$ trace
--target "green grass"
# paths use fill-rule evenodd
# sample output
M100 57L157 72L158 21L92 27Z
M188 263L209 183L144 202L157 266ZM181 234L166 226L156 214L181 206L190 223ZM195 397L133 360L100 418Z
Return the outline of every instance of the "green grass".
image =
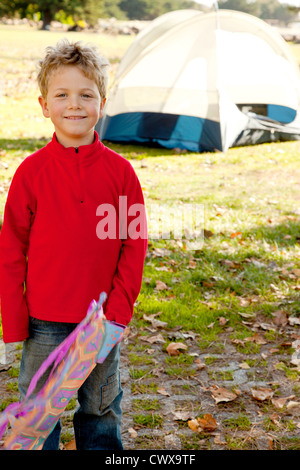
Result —
M245 430L246 431L251 429L252 424L248 417L243 415L240 415L235 418L229 418L224 420L223 423L226 427L233 429L238 428L241 430Z
M157 240L151 239L151 223L149 246L145 264L142 288L136 305L133 323L141 329L146 326L143 316L160 313L159 320L167 322L169 329L180 326L186 331L192 330L200 335L197 341L204 347L213 344L217 352L222 350L222 345L218 343L218 335L224 330L219 318L227 318L226 328L231 326L235 339L249 336L247 327L242 321L241 314L270 316L282 304L290 316L299 316L299 278L292 270L300 268L300 190L299 142L285 142L230 149L227 153L179 153L164 149L115 144L110 146L131 161L140 179L144 192L147 210L150 215L155 204L167 208L172 204L184 211L187 203L204 209L198 228L206 234L195 251L190 250L187 238L175 238L171 229L170 239L161 238ZM0 27L0 50L1 80L6 80L5 96L0 97L0 217L2 217L8 187L15 169L25 157L45 144L51 137L53 130L49 122L42 117L37 100L38 92L35 82L34 64L46 45L53 44L64 34L35 31L23 31ZM104 37L100 35L69 33L69 37L99 44L113 62L120 60L132 39L127 37ZM144 374L133 366L139 360L132 355L132 375ZM167 284L167 290L156 290L157 280ZM245 344L247 348L259 350L259 345ZM295 53L299 53L299 45L293 45ZM162 233L169 228L162 224ZM10 53L6 51L10 43Z
M162 426L163 419L160 415L154 414L141 414L137 415L133 415L133 422L137 425L142 427L153 428L158 428Z
M154 149L141 149L131 146L113 146L132 162L143 186L147 206L159 202L166 205L171 198L178 204L191 203L204 205L205 213L203 228L210 231L212 236L204 239L198 251L191 251L186 247L185 240L149 240L149 247L144 270L144 278L142 288L135 311L135 322L140 325L145 324L142 316L160 312L159 319L168 323L170 328L180 325L185 329L201 333L201 341L210 342L222 330L218 318L228 317L229 325L235 328L235 336L242 329L240 313L271 315L276 309L281 299L285 299L287 309L291 315L299 316L298 287L298 277L293 275L293 269L300 268L299 257L299 211L300 207L299 194L300 169L298 164L299 142L289 142L228 150L227 154L194 154L174 155L169 151ZM16 167L24 157L45 144L45 139L6 139L0 135L0 185L3 189L0 195L1 215L6 199L6 190ZM168 286L167 290L156 290L156 281L162 281ZM142 159L136 156L141 150L145 152ZM214 329L205 328L213 323ZM232 235L241 232L236 237Z
M226 348L223 331L235 346L236 352L249 357L248 363L255 370L247 372L249 381L267 378L270 372L268 363L259 356L261 345L245 340L253 335L253 321L268 322L277 310L282 309L290 316L299 317L300 265L300 168L299 164L300 142L285 142L230 149L227 153L180 153L170 150L140 146L108 144L131 162L137 173L143 188L148 215L150 236L141 291L136 303L132 326L134 334L127 345L133 407L133 426L144 433L134 441L139 448L164 448L164 439L146 434L144 430L163 429L164 417L161 413L163 402L157 398L161 386L155 370L159 354L163 354L164 379L180 379L182 385L172 386L172 394L199 394L190 379L195 373L193 346L204 354L208 381L221 383L226 380L228 388L234 377L230 364L220 363ZM37 100L39 94L35 81L35 62L47 45L55 43L63 34L5 28L0 26L0 226L9 185L16 168L25 157L44 145L51 138L53 130L50 122L42 117ZM187 204L203 208L203 217L198 220L197 230L204 233L195 250L191 250L186 232L182 237L175 236L176 226L171 229L169 238L154 239L151 212L156 203L167 210L174 205L183 212ZM227 449L255 449L256 443L250 432L255 423L244 401L217 407L236 413L221 420ZM111 79L117 63L133 38L71 33L69 37L98 43L113 63ZM166 348L174 331L192 333L196 338L192 341L179 340L188 344L189 349L174 357L167 354ZM183 449L210 449L210 434L180 434ZM291 435L295 425L294 421L282 421L286 435L274 440L274 449L299 449L299 442ZM299 372L286 360L280 358L275 368L290 381L295 397L299 397ZM279 329L265 331L265 338L278 346L279 354L291 354L287 344L292 339ZM166 341L150 353L152 345L142 339L146 336L161 333ZM149 330L149 322L144 319L155 313L157 319L167 323L167 328ZM13 400L17 385L12 379L9 386L12 396L0 403L0 412ZM265 421L264 428L274 436L276 432L273 421ZM168 232L166 213L162 215L161 233ZM18 374L18 369L14 367L7 373L13 380ZM291 45L293 50L300 60L300 45ZM166 290L157 289L158 280L166 284ZM74 435L66 433L62 438L68 442ZM72 410L76 404L73 399L67 408ZM265 415L273 410L269 403ZM287 410L282 410L281 414L285 419ZM189 212L188 227L192 221Z

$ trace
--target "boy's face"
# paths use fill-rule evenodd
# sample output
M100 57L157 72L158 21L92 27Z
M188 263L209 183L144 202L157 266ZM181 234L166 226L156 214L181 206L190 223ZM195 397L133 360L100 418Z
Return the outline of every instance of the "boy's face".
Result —
M79 67L69 65L67 66L60 66L49 78L47 98L39 97L39 100L44 116L51 119L54 125L57 139L63 146L68 147L72 146L77 147L81 145L87 145L92 143L94 139L94 128L99 118L102 117L105 100L101 101L100 93L95 82L85 76Z

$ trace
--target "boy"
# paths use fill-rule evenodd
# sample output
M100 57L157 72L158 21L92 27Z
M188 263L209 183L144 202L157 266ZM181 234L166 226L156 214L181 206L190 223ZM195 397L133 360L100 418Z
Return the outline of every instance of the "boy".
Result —
M19 380L19 390L23 398L35 372L53 349L68 335L85 316L90 301L98 298L102 290L109 295L103 309L107 319L125 325L129 324L133 311L133 306L140 289L147 242L143 194L137 177L129 162L103 145L94 129L103 112L106 96L108 62L99 55L95 48L64 40L55 47L49 47L39 65L38 82L41 93L39 100L44 117L51 119L55 130L51 142L24 160L16 171L8 194L0 238L0 289L3 338L5 343L24 341ZM122 391L120 383L119 365L120 347L116 346L103 364L98 364L78 392L79 409L74 413L74 429L77 449L122 449L120 425ZM60 422L46 440L43 450L55 450L59 447ZM124 234L124 226L136 225L136 211L129 208L140 208L139 228L133 236L128 236L129 230ZM127 212L124 216L119 200L126 201ZM122 236L114 229L122 224Z

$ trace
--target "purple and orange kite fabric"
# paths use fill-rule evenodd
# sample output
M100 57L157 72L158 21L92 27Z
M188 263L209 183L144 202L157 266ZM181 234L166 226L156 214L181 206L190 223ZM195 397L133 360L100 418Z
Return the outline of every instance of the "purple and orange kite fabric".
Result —
M86 317L62 343L52 352L33 377L24 400L20 402L10 404L0 416L0 440L5 434L3 450L41 450L47 437L51 433L70 400L98 363L103 363L105 359L114 346L121 341L125 327L105 319L102 306L106 298L106 294L102 293L98 302L94 301L90 304ZM37 394L33 395L37 384L39 380L52 365L51 372L45 384Z

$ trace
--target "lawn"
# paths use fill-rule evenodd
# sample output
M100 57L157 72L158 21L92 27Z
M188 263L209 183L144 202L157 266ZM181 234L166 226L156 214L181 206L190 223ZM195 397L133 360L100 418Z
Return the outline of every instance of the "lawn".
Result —
M230 149L227 153L204 153L200 154L128 145L110 145L131 161L140 179L144 192L147 209L150 216L154 208L175 206L181 214L188 212L191 207L201 209L201 215L196 228L199 237L196 249L191 249L189 233L182 231L180 236L174 236L174 226L167 237L168 228L162 224L159 240L152 237L153 229L150 223L149 247L144 270L144 278L132 324L143 336L148 334L146 317L156 315L172 329L180 327L184 331L192 331L200 335L200 345L204 348L209 346L225 328L220 319L226 319L226 327L231 326L231 340L240 340L249 335L248 324L240 318L264 318L269 321L280 309L296 323L300 316L299 296L300 286L300 142L284 142ZM30 31L22 31L0 27L0 84L6 84L0 95L0 217L2 216L8 187L16 167L23 159L50 139L52 134L51 124L42 117L37 100L38 93L34 79L35 75L34 63L46 45L54 43L64 34ZM72 37L98 44L115 65L121 57L133 38L127 37L107 37L99 35L72 33ZM300 47L293 44L292 49L297 56ZM300 333L296 326L295 337Z
M234 318L240 309L240 299L256 298L256 302L249 302L245 310L259 308L270 314L279 294L288 298L295 296L295 280L288 277L293 269L299 268L299 255L300 177L299 158L300 142L287 142L231 149L226 153L178 153L171 150L153 149L135 146L112 146L132 162L141 181L150 219L154 207L167 208L172 204L184 214L188 212L191 206L199 208L201 213L196 232L201 235L194 251L190 250L188 240L184 239L184 229L175 237L171 226L169 239L165 239L166 228L161 226L159 233L160 240L151 239L153 228L150 223L149 255L146 261L143 287L139 300L136 318L143 313L155 313L162 310L164 319L173 324L180 322L186 329L195 328L200 331L218 315L227 312ZM15 169L22 159L42 145L51 137L53 130L50 122L42 117L37 100L38 92L35 80L35 63L47 45L55 43L66 34L40 31L27 31L9 28L0 28L0 62L5 89L1 99L0 130L0 214L2 214L8 186ZM118 62L133 38L125 36L111 37L93 34L70 33L70 38L98 44L112 62ZM293 315L298 315L298 302L288 302L288 310ZM167 290L157 291L156 281L161 281L167 285ZM288 274L282 277L282 271Z

